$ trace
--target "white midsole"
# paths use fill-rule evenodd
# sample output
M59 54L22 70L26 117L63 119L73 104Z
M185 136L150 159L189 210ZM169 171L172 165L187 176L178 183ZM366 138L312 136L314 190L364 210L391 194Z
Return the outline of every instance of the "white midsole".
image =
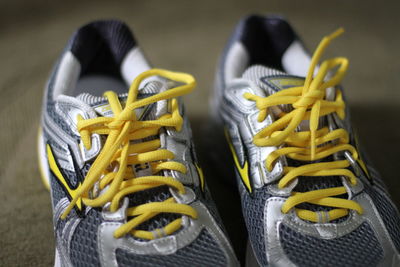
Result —
M48 189L50 188L49 165L48 164L46 150L46 145L44 141L43 135L43 131L40 127L38 134L38 157L39 167L43 182Z
M62 266L59 254L57 248L55 251L55 260L54 267L60 267Z

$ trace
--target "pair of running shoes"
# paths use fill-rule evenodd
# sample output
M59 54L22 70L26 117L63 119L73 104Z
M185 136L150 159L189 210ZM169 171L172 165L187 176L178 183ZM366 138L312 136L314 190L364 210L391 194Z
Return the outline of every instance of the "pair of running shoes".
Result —
M120 21L106 20L87 24L75 32L55 66L46 87L39 137L39 162L44 183L51 193L56 243L54 266L239 266L238 261L208 189L193 146L190 126L181 98L196 86L195 78L188 74L152 68L126 25ZM348 60L342 57L320 60L332 40L342 33L341 29L323 38L311 57L289 23L279 16L252 16L244 18L239 22L220 60L211 102L214 118L223 127L233 158L236 177L222 177L237 184L240 193L243 217L248 231L246 266L400 266L400 217L378 173L373 169L360 150L350 124L348 112L340 83L347 70Z

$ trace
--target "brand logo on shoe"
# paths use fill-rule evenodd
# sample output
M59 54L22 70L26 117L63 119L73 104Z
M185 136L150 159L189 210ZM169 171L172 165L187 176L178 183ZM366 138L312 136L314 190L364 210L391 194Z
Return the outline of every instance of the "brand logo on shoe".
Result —
M225 128L225 133L228 144L232 153L235 165L240 177L240 178L248 192L252 194L253 188L252 183L249 174L248 162L245 156L245 159L244 157L243 164L240 163L236 151L234 147L231 139L227 130Z
M267 85L274 91L276 92L293 87L303 86L305 81L304 78L292 76L265 76L267 77L262 77L260 80Z
M66 193L70 201L76 196L79 189L81 185L82 179L83 181L83 176L70 149L69 148L77 178L77 182L75 186L72 185L67 177L60 167L55 158L51 147L48 143L46 147L47 152L47 156L49 164L50 169L56 178L57 181L61 186ZM77 212L81 212L83 207L82 199L80 197L76 203L75 207L76 207Z

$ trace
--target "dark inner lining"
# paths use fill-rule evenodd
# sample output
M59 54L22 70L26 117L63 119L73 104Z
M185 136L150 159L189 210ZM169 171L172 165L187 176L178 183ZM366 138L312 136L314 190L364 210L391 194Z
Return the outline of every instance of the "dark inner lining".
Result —
M246 48L249 53L250 57L249 65L259 64L280 70L283 70L281 59L283 54L292 42L297 38L295 33L289 24L279 17L269 18L253 15L244 20L239 31L239 38Z
M115 20L105 20L103 21L97 21L86 25L79 29L74 35L71 41L70 50L77 58L80 61L82 69L80 77L87 75L99 74L104 75L111 76L118 79L122 79L120 72L120 65L128 51L132 49L137 44L129 28L122 22Z

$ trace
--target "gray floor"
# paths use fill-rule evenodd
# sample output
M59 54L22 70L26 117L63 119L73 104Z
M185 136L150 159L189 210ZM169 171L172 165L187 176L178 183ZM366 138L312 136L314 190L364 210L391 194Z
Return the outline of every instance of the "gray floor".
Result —
M350 68L344 84L361 141L386 180L396 202L400 203L400 182L397 174L400 128L398 121L400 114L400 62L399 58L400 36L398 29L400 22L398 1L323 1L258 1L110 1L31 1L15 0L10 2L0 1L0 137L1 143L0 170L0 266L52 266L54 248L49 195L41 184L36 163L36 134L42 95L42 89L51 66L75 28L91 20L101 18L121 18L131 25L140 43L153 63L159 67L192 73L198 79L198 89L185 99L191 117L198 150L211 187L239 255L243 253L245 234L240 224L240 209L237 205L236 189L221 185L219 176L226 175L230 170L216 169L209 159L216 155L209 144L215 138L208 133L211 127L208 118L208 97L211 87L217 58L236 21L242 16L251 12L262 13L279 13L288 17L310 48L314 49L321 37L340 26L345 26L346 34L335 41L328 51L330 56L343 55L350 59Z

